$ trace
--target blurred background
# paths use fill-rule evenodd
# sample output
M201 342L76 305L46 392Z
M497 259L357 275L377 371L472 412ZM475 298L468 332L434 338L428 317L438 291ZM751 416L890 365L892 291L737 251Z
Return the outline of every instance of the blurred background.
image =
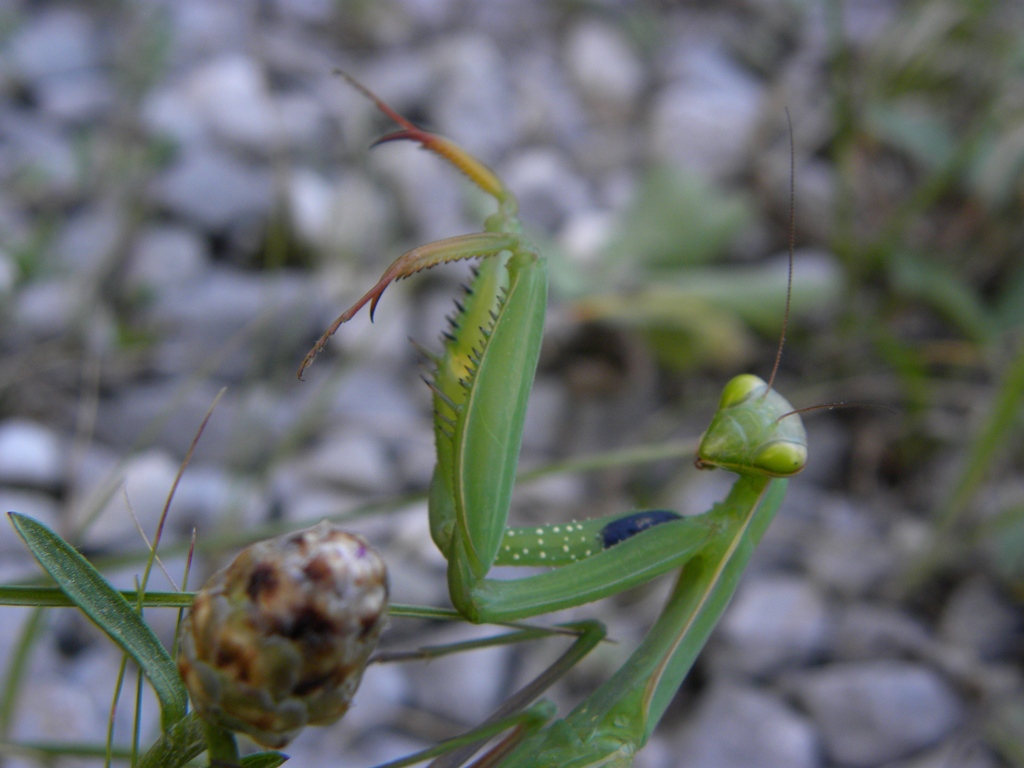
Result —
M523 222L548 259L553 282L541 366L531 401L521 469L554 469L517 488L512 520L565 520L655 505L697 514L725 495L732 476L694 471L691 453L726 381L741 371L769 377L783 321L790 217L795 209L794 298L777 388L797 407L849 401L854 406L806 414L811 455L721 625L637 766L975 768L1024 764L1024 500L1020 404L1024 391L1024 6L1014 0L725 0L718 2L427 0L114 0L75 3L4 0L0 4L0 490L3 508L35 516L85 549L120 587L131 588L145 549L132 517L151 536L179 466L216 394L225 387L173 499L162 549L169 574L180 581L190 530L199 530L194 585L246 541L332 516L365 533L389 560L395 601L447 606L442 561L429 540L423 494L433 466L430 402L422 359L407 338L433 348L468 270L463 264L427 272L387 290L372 326L364 315L343 328L300 383L294 373L312 341L408 247L480 228L490 203L438 159L409 145L368 146L393 126L332 71L345 69L415 122L455 140L496 170L520 199ZM371 667L351 714L334 728L310 730L288 748L293 765L369 765L468 729L565 647L555 641L422 663ZM0 740L7 765L39 765L48 753L25 746L53 740L103 745L120 656L77 612L5 609L0 628ZM661 583L553 617L602 617L619 644L602 646L550 694L570 706L619 665L656 615L668 585ZM481 629L392 620L391 648L469 638ZM8 525L0 529L0 578L11 583L37 574ZM122 703L115 718L115 743L130 740L132 708ZM173 611L146 614L168 644L175 628ZM156 732L156 711L145 708L144 741ZM586 471L556 465L596 455Z

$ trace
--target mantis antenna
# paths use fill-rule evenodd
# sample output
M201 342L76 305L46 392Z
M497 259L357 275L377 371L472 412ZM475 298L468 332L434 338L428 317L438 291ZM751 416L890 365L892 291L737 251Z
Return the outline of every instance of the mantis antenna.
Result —
M780 365L787 332L791 303L794 265L795 227L795 150L794 133L790 113L787 106L785 110L790 144L790 190L788 256L789 266L785 306L782 330L772 371L763 398L772 389L776 375Z

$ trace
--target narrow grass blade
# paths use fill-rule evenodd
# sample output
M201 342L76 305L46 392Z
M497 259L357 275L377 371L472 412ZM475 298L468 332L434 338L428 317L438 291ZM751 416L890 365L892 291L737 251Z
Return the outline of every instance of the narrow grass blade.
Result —
M74 603L137 663L153 686L162 708L162 725L165 730L186 715L187 694L169 654L136 611L119 592L115 590L91 564L62 538L45 526L29 517L11 512L9 516L14 526L40 564Z

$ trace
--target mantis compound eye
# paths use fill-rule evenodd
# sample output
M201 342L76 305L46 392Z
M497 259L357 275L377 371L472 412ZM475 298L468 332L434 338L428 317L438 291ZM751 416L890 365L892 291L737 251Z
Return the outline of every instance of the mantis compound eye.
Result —
M756 452L751 464L766 474L777 477L787 477L799 473L807 463L807 445L788 441L778 441L766 445Z
M388 591L385 563L364 540L325 521L309 529L255 544L242 551L226 568L215 574L200 591L181 627L178 668L199 715L221 727L245 733L261 744L273 748L283 747L307 725L328 725L339 719L347 709L386 622Z
M723 390L719 405L720 410L736 406L746 401L756 394L760 394L767 386L766 382L756 375L750 374L741 374L730 380Z

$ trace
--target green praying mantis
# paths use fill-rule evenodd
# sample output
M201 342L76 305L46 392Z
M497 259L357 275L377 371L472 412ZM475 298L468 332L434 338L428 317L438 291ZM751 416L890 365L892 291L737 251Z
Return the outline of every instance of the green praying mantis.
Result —
M788 477L801 471L807 460L806 435L797 411L768 383L753 375L741 375L728 382L713 420L701 440L695 465L701 469L723 468L739 475L727 498L705 514L685 518L659 509L566 524L508 528L507 524L528 399L538 361L547 301L546 261L524 235L515 197L491 169L449 140L416 127L350 76L342 75L400 127L374 143L408 139L448 161L497 202L497 210L485 220L484 231L420 245L398 258L366 294L337 318L310 351L299 369L299 377L339 327L369 303L371 317L389 283L438 264L470 259L480 261L437 354L424 351L434 368L431 380L437 460L429 492L430 535L447 560L447 578L452 604L471 622L506 623L590 602L634 587L677 568L677 581L658 620L625 665L568 715L527 733L517 732L482 757L479 765L528 766L626 766L648 739L730 599L752 553L782 501ZM550 566L550 570L518 579L500 580L487 576L494 565Z

